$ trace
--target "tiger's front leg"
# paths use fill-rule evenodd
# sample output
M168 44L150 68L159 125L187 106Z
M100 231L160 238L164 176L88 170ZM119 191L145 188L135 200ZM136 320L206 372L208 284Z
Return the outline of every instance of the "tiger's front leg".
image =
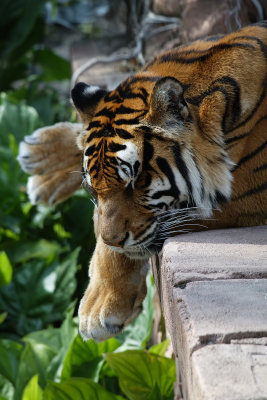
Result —
M142 310L142 303L146 293L146 275L148 267L146 263L142 260L131 260L124 255L115 252L105 245L99 235L94 253L91 260L89 270L90 282L80 303L79 310L79 330L85 341L91 338L97 341L102 341L118 334L127 325L136 318Z
M76 140L82 129L82 125L68 122L63 122L38 129L30 136L26 136L20 144L18 157L17 158L23 170L32 175L28 180L27 191L32 204L43 204L54 205L59 203L70 197L75 191L81 187L82 179L81 170L81 150L77 147Z

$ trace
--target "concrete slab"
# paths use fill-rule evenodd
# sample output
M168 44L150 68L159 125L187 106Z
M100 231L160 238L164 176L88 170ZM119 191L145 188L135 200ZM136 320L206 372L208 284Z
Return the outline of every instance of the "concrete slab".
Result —
M267 336L267 279L259 279L251 280L244 279L240 280L234 280L191 282L183 289L175 288L173 294L176 299L177 303L176 310L184 321L190 321L190 332L187 332L188 342L190 346L191 353L196 346L206 344L210 342L215 343L229 343L233 339L242 339L250 337L254 338Z
M248 397L243 396L243 391L238 398L238 385L216 370L223 360L223 356L219 352L206 364L198 368L194 361L195 355L204 353L204 349L214 346L231 346L226 349L242 349L242 346L256 346L266 351L267 325L267 225L258 227L205 231L182 235L169 239L165 243L159 260L154 257L152 265L156 283L161 297L162 306L167 328L171 335L174 352L177 359L177 380L181 383L183 400L229 400L236 399L249 400L267 399L267 393L262 396L266 386L261 387L260 396L256 395L256 386L251 386L251 392L248 391ZM257 370L258 387L263 384L262 379L267 382L267 374L263 377L265 365L265 360L263 366L255 368L252 373L247 364L245 373L240 367L240 381L250 373L247 382L255 378ZM237 350L230 351L224 357L232 361L234 369L239 361L235 359ZM218 397L211 387L220 385L228 390ZM214 370L215 381L211 371L210 376L205 378L205 374L209 369ZM228 393L232 385L236 386L232 391L236 397L230 397ZM244 351L242 355L241 359L249 359L249 355ZM193 391L193 382L195 386Z
M254 339L267 337L267 279L237 279L235 280L224 280L189 282L184 289L178 288L173 288L167 292L163 284L163 298L164 314L167 326L172 338L174 352L179 360L181 380L183 384L184 398L188 399L191 392L190 386L192 371L192 354L200 348L210 344L229 343L233 340L241 340L247 338Z
M172 281L172 286L180 286L189 281L200 280L226 279L247 278L267 278L267 226L257 226L257 227L215 230L191 233L177 236L166 241L162 251L160 263L165 276Z
M188 400L262 400L267 399L267 347L258 345L240 345L223 344L219 345L212 345L206 346L194 352L192 359L192 378L190 383L190 387Z

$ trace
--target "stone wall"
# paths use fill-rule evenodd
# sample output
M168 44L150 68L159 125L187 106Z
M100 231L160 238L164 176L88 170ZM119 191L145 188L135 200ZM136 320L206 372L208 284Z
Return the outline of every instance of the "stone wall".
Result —
M267 400L267 227L259 227L209 231L181 235L166 241L160 257L153 260L153 270L160 297L167 328L171 336L177 367L177 376L176 397L186 400Z

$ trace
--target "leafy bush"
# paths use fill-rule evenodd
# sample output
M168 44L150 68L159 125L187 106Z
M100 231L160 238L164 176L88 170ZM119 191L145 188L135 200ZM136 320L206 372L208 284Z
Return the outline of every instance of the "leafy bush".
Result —
M0 54L3 61L0 68L0 86L7 91L0 94L0 400L36 400L125 399L136 400L149 399L153 400L174 398L172 388L175 378L175 369L173 360L164 357L168 342L164 342L147 350L152 327L153 313L152 299L155 291L150 275L147 280L148 290L142 314L116 338L112 338L102 343L83 342L79 334L76 314L77 304L88 282L88 263L95 244L92 222L93 205L85 192L79 191L70 199L56 207L32 206L27 198L26 189L27 176L22 172L16 160L19 142L39 127L65 120L73 120L73 114L67 102L53 86L53 81L70 78L70 67L67 61L54 54L51 50L37 44L44 33L44 25L41 14L43 1L16 0L12 1L4 0L0 6L0 32L6 33L0 43Z

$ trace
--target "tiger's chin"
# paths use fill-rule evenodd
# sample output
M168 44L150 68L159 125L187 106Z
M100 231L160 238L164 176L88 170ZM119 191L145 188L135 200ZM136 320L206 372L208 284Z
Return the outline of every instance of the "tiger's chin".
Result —
M121 248L113 246L108 246L109 248L118 253L123 254L130 259L137 260L142 260L146 261L155 254L159 252L161 249L163 244L163 240L162 243L156 245L152 243L148 245L147 244L145 248L137 248L133 246L131 247Z

